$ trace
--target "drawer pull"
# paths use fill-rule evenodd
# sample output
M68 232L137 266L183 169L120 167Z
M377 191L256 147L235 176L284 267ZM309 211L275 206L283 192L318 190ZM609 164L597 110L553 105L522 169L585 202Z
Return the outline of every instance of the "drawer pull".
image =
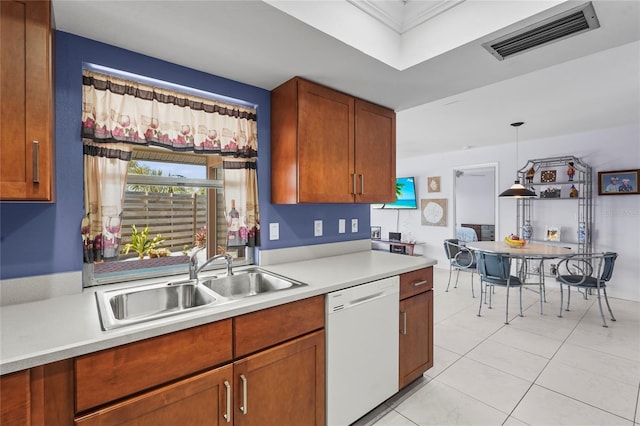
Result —
M230 384L229 382L225 380L224 383L226 394L226 411L224 415L223 416L228 424L231 420L231 389Z
M427 284L429 282L426 280L423 280L415 282L412 284L415 288L416 287Z
M36 139L32 142L33 148L32 154L33 164L33 183L39 183L39 143Z
M246 415L247 413L247 381L246 377L242 374L241 373L240 378L240 379L242 383L242 399L240 409L241 412Z

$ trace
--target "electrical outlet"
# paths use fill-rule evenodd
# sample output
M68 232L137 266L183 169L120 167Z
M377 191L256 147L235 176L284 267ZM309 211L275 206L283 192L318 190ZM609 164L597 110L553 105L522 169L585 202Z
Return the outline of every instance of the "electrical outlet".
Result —
M352 219L351 224L351 232L353 233L357 233L358 231L358 219Z
M317 237L322 236L323 234L323 224L322 220L315 220L314 223L314 236Z
M279 223L270 223L269 226L269 239L272 240L278 240L279 238Z
M346 231L346 219L339 219L339 225L338 223L339 228L338 231L340 234L344 234Z

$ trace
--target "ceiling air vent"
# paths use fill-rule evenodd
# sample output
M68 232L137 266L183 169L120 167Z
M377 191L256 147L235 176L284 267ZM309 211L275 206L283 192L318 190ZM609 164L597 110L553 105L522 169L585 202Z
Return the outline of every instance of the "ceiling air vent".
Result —
M586 4L572 9L499 38L481 45L500 61L508 57L584 32L599 28L599 22L591 3Z

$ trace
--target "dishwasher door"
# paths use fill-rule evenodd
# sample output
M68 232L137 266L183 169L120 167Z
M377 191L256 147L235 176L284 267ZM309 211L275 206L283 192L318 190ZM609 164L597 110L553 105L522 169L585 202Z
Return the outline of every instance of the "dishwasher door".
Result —
M399 277L396 276L327 294L326 303L327 310L326 333L327 426L345 426L355 421L397 392L399 387Z

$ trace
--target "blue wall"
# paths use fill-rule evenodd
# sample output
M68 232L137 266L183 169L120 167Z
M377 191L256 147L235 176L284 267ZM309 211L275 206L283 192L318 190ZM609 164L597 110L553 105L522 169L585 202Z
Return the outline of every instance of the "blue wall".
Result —
M269 91L184 67L62 32L56 32L55 83L55 112L56 202L52 204L26 203L0 203L0 278L4 279L82 270L80 224L83 213L83 166L80 133L81 101L81 77L83 62L96 64L179 84L258 104L258 127L259 153L258 166L259 196L262 231L262 250L358 239L369 238L370 214L369 205L333 204L293 205L271 205L270 200L270 95ZM268 226L270 222L280 222L280 240L268 241ZM316 218L324 220L324 237L313 237L313 222ZM347 219L347 234L338 234L338 218ZM359 219L359 233L350 233L351 218Z

